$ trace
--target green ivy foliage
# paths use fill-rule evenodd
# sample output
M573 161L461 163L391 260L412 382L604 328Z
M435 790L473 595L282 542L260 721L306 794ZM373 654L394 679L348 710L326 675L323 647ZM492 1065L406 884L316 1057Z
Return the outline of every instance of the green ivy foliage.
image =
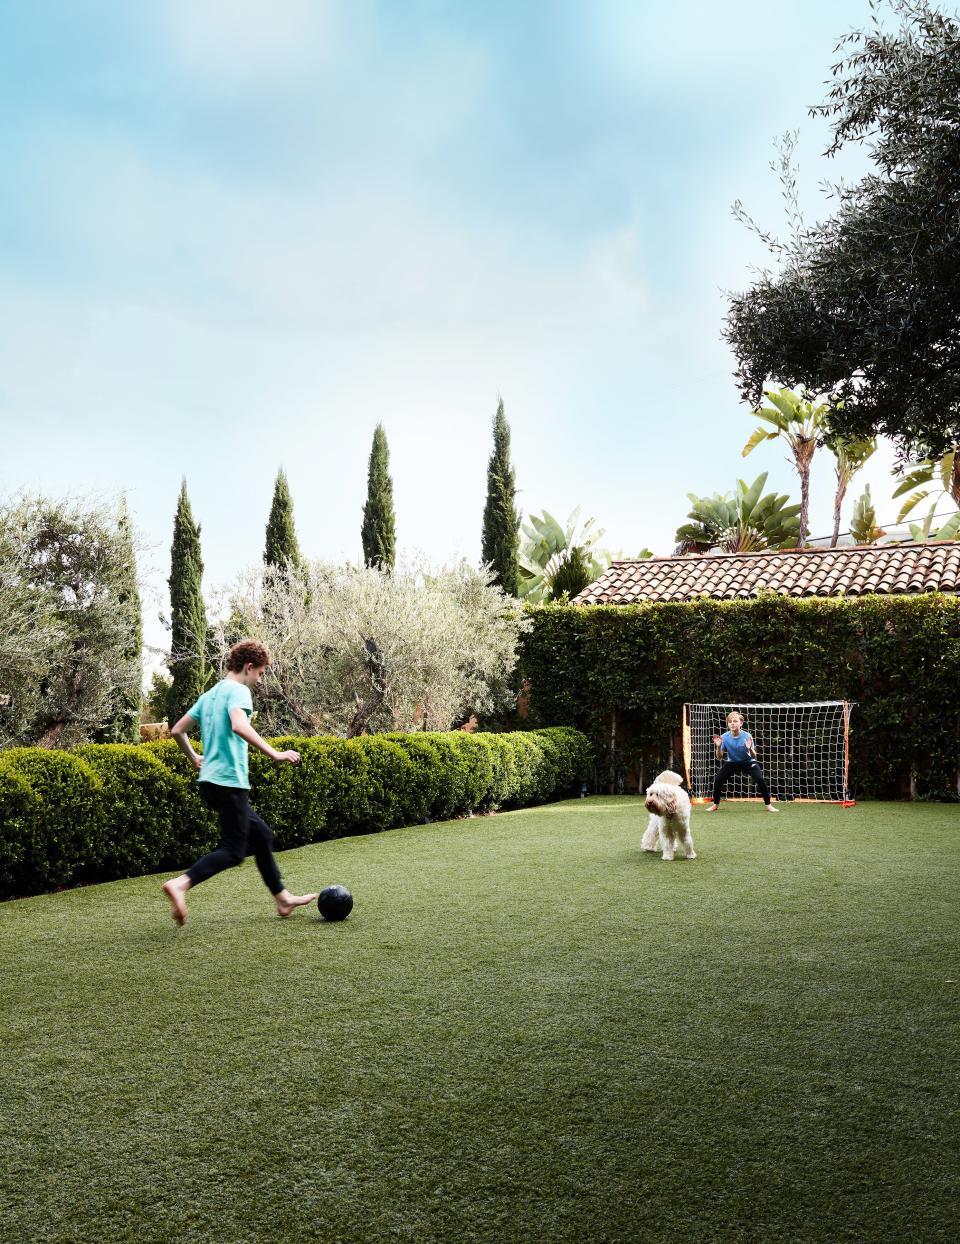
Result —
M450 733L362 737L354 739L290 737L272 740L279 750L295 749L302 755L299 765L275 764L256 751L249 756L253 804L271 827L279 850L327 839L462 815L471 810L521 806L567 795L590 766L589 740L573 729L548 729L495 735ZM185 866L217 844L218 822L199 797L196 770L171 740L138 745L86 745L72 753L25 747L0 754L0 898L35 893L83 881L98 881Z
M850 781L859 797L894 798L909 796L912 786L922 798L956 798L960 762L960 697L955 692L960 662L960 597L942 594L796 599L769 594L756 599L590 607L532 607L533 628L523 637L520 667L528 686L529 721L535 725L574 724L590 736L598 766L607 773L612 715L616 713L616 766L651 773L678 753L682 707L685 702L784 702L843 698L857 703L851 721Z

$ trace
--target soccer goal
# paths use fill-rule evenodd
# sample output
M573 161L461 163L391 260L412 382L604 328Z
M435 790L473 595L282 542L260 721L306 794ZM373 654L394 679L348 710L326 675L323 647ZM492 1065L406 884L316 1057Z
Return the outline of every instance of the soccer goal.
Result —
M854 802L849 797L849 722L853 703L843 700L803 703L745 704L685 703L682 732L684 768L692 800L705 803L711 796L714 778L719 766L712 737L726 731L726 714L736 710L744 718L744 729L752 735L758 758L774 799L837 803L852 807ZM724 799L755 799L760 797L752 781L747 775L734 774L727 783Z

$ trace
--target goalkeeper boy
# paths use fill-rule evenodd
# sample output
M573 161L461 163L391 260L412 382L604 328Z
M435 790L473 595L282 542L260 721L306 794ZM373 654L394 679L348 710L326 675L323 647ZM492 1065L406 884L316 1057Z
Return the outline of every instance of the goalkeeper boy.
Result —
M735 773L742 773L751 777L761 794L767 811L775 814L779 810L772 804L770 791L757 758L752 735L743 729L744 721L740 713L732 711L726 715L727 730L721 735L714 734L712 738L716 751L716 759L721 760L726 756L716 774L712 794L712 803L706 810L711 813L719 810L723 789L728 779Z

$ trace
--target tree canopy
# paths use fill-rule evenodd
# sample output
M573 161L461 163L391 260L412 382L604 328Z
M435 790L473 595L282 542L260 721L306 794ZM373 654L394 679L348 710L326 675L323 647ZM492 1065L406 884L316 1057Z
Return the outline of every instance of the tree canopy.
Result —
M396 559L395 515L393 501L393 485L389 470L389 450L386 435L382 424L378 423L375 429L368 466L368 478L367 499L364 506L361 533L364 561L367 566L391 569Z
M494 580L509 596L519 596L519 529L520 521L515 502L516 495L515 474L510 457L510 430L505 416L503 400L500 399L493 423L494 443L487 470L487 493L483 516L482 537L482 556L484 563L489 565L494 575Z
M578 591L597 579L610 566L612 554L597 544L605 533L604 529L595 527L596 519L591 517L581 522L579 505L568 517L564 526L545 508L541 515L531 514L522 527L523 537L519 557L519 596L529 603L539 603L557 598L585 575L585 581L578 587ZM577 550L572 567L569 561L574 554ZM558 574L562 585L556 586ZM648 555L646 549L640 556Z
M126 510L91 502L24 496L0 503L0 693L5 698L0 715L0 746L31 744L60 748L84 742L130 738L140 697L141 647L139 601L133 564L134 537Z
M171 553L171 573L168 580L171 602L171 650L168 664L173 677L168 696L168 717L171 724L178 720L207 688L212 672L206 660L207 618L202 591L203 566L200 541L200 525L194 521L184 478L182 483L175 515Z
M265 551L263 559L265 564L280 567L290 564L295 566L300 563L301 555L295 529L293 514L293 504L285 471L281 467L277 474L270 513L266 529Z
M307 562L286 571L265 565L242 576L223 601L214 630L216 648L224 654L237 631L267 643L272 663L259 691L258 726L262 733L335 734L347 736L396 730L448 729L454 721L509 705L515 697L510 685L520 634L530 625L514 602L492 583L492 573L463 564L440 570L414 564L356 567Z
M737 360L737 381L744 399L757 406L769 381L833 395L832 427L843 436L861 438L883 434L895 439L904 455L938 455L960 441L960 24L927 0L871 0L871 25L841 39L828 97L810 113L830 119L832 134L828 157L851 144L865 144L873 163L872 171L856 183L834 187L838 208L830 218L807 228L795 215L792 240L782 244L761 233L781 261L778 272L764 271L750 289L732 297L725 332ZM887 9L899 24L887 31L880 18Z

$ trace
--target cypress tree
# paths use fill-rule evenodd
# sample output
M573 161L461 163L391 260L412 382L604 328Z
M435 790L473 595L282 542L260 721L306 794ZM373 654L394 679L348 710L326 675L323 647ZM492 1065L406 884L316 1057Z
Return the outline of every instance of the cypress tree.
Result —
M296 535L293 517L293 507L285 471L281 467L277 475L270 514L266 530L266 542L263 560L265 564L281 568L286 565L299 566L302 560Z
M113 694L114 710L111 718L98 733L97 741L112 743L139 743L139 723L142 675L142 616L132 527L126 501L123 497L117 520L115 559L115 594L117 610L126 638L118 657L120 666L116 689Z
M393 486L389 471L389 451L386 436L382 425L378 423L375 430L369 461L368 474L367 500L364 507L361 533L365 565L391 570L395 563L395 516L393 504Z
M171 650L170 667L173 679L168 696L168 719L172 726L207 688L211 672L205 658L207 622L201 587L203 567L200 544L200 526L194 522L184 479L181 486L174 524L169 584L171 601Z
M576 545L564 552L553 579L550 595L552 600L557 600L566 592L571 600L593 581L594 577L591 568L591 561L585 549Z
M510 461L510 434L501 397L493 422L494 444L487 471L487 494L483 517L482 556L484 562L490 564L497 584L509 595L515 597L519 596L519 533L520 519L515 506L515 474Z

